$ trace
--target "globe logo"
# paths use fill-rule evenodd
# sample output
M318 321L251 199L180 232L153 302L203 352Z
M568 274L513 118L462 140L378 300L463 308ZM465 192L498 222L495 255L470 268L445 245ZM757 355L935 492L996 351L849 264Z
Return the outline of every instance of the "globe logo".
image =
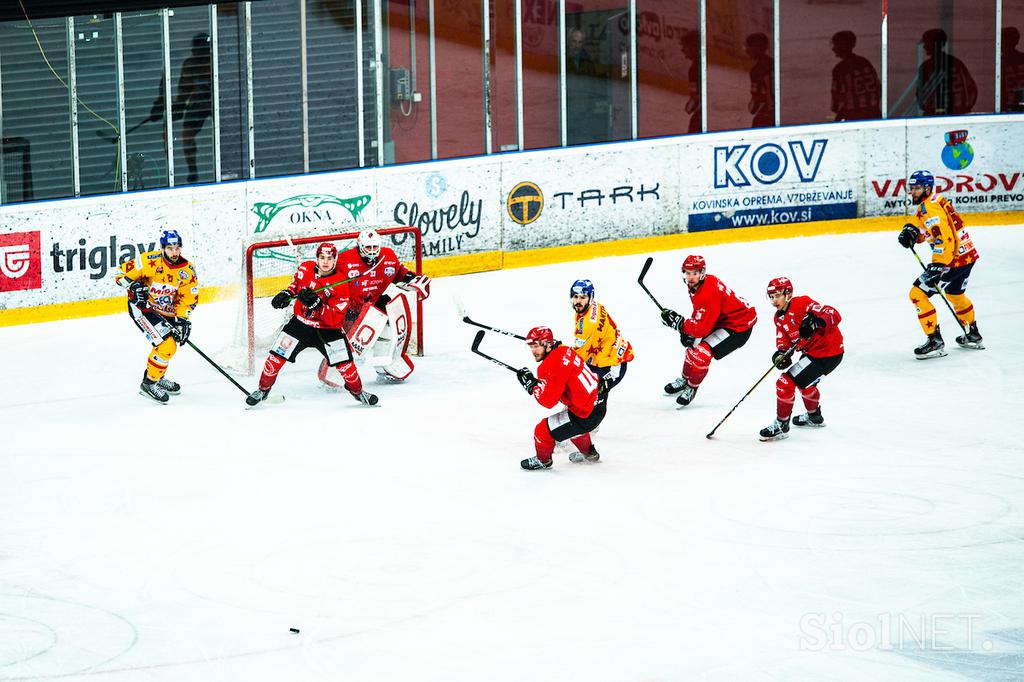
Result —
M972 162L974 158L974 152L972 146L967 142L968 130L956 130L945 133L945 145L941 153L941 159L944 165L951 170L958 171L966 169Z

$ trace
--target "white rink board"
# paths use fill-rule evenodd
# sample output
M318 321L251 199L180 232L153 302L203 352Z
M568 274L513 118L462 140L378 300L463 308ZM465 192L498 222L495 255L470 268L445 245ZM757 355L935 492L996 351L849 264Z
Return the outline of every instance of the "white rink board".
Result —
M416 224L423 235L425 257L458 256L589 243L711 229L764 225L769 236L772 224L906 214L905 177L913 168L931 168L939 185L964 210L1004 211L1024 209L1024 175L1018 163L1024 151L1019 116L983 116L966 118L876 122L868 125L836 124L722 133L509 154L416 164L0 207L0 242L5 268L0 268L0 310L90 300L116 295L110 275L117 264L154 244L162 228L179 229L185 240L185 254L195 262L202 286L238 283L244 246L252 240L333 233L371 225ZM531 183L543 198L543 209L514 221L509 198L522 183ZM953 155L945 138L956 129L965 131ZM28 259L29 275L18 274L18 259ZM38 240L38 251L24 251Z

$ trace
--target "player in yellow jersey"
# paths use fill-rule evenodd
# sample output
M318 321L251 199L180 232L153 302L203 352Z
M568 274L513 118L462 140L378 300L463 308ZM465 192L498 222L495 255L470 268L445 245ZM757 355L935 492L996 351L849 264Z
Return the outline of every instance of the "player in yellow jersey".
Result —
M631 345L622 335L616 324L603 305L594 301L594 286L590 280L582 279L574 282L570 288L571 303L575 312L574 331L574 350L600 378L603 395L620 382L625 374L627 365L634 357Z
M910 250L918 243L927 241L932 251L932 261L913 284L908 295L915 306L922 329L927 336L926 343L914 349L915 357L924 359L946 355L935 308L929 299L941 289L954 310L960 324L967 332L955 338L960 347L983 349L982 338L978 330L972 301L965 294L970 273L979 256L959 214L950 200L934 191L934 177L928 170L920 170L912 173L908 183L913 202L917 207L914 223L906 223L898 238L900 244Z
M141 394L160 403L167 403L169 394L178 395L181 385L164 377L169 362L176 352L177 348L188 340L191 327L189 317L198 302L198 283L193 265L181 255L182 239L176 231L163 231L160 241L161 250L144 253L134 260L127 261L121 265L115 279L119 285L128 289L128 311L133 320L154 347L148 356L147 366L140 389Z

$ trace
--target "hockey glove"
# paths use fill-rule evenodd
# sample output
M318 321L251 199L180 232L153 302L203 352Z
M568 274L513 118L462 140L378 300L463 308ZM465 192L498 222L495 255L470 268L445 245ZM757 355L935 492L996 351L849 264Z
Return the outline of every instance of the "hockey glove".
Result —
M298 296L299 301L311 312L315 310L323 304L322 300L312 289L304 288L299 291Z
M679 330L683 320L682 316L673 310L667 309L663 309L661 313L661 317L664 325L673 329Z
M948 271L947 267L939 263L930 263L920 277L920 282L927 287L934 287L939 281L942 275Z
M681 336L680 341L683 346L689 348L694 348L696 344L696 338L684 332L680 332Z
M598 395L601 396L606 395L610 391L614 384L614 380L609 372L600 378L598 390Z
M825 321L812 313L807 313L801 322L799 330L799 334L802 339L809 339L820 329L825 328Z
M920 233L917 227L912 224L908 223L904 225L898 237L898 241L900 245L908 249L912 249L917 242Z
M189 319L181 317L177 317L171 320L172 328L172 334L179 346L186 344L190 335L191 327L191 323Z
M273 297L271 304L274 309L283 309L288 307L292 298L291 294L287 291L281 291Z
M392 300L390 296L386 294L382 294L374 301L373 306L377 308L382 312L386 312L386 307L388 303Z
M534 389L536 388L539 383L531 371L527 368L522 368L517 373L517 378L527 393L532 394Z
M431 282L430 278L422 275L418 275L413 277L408 281L398 285L403 290L415 292L420 299L424 300L430 296L430 286Z
M775 367L781 370L789 368L792 364L791 354L788 354L787 351L781 350L776 350L772 356Z
M143 309L147 306L148 300L148 294L149 288L144 282L136 281L130 284L128 288L128 299L129 303Z
M359 316L361 311L361 306L357 304L354 305L350 304L345 313L345 324L348 325L355 323Z

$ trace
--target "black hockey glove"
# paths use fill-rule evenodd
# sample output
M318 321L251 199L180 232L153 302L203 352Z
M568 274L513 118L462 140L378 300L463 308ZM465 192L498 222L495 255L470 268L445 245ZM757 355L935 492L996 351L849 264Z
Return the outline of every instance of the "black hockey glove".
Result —
M661 313L661 317L664 325L676 330L680 329L683 319L681 315L670 309L663 309Z
M191 323L189 319L181 317L177 317L171 320L172 328L172 334L179 345L185 345L190 335L191 327Z
M271 304L274 309L283 309L288 307L291 302L292 296L288 291L281 291L273 297Z
M774 365L780 370L784 370L790 367L792 364L791 354L790 354L783 350L778 350L773 353L772 357Z
M382 294L374 301L373 306L377 308L383 312L386 312L386 308L387 304L391 301L391 297L386 294Z
M534 389L536 388L539 383L533 374L529 369L524 367L517 372L517 378L527 393L532 394Z
M683 346L689 348L694 348L696 344L696 338L686 333L687 332L680 332L681 336L680 341Z
M323 305L323 301L312 289L304 288L298 292L298 298L302 305L306 307L308 311L312 311Z
M357 305L351 305L346 309L345 316L345 324L353 324L358 318L360 314L361 310L361 306Z
M129 303L139 308L145 308L148 303L148 293L149 289L148 285L140 281L135 281L130 284L128 288L128 299Z
M600 378L599 382L598 393L599 396L607 395L613 386L614 380L609 372Z
M912 249L917 242L919 234L918 228L912 224L908 223L904 225L898 237L898 241L900 245L908 249Z
M922 274L919 279L922 284L928 287L934 287L939 281L942 275L949 270L947 267L939 263L930 263Z
M825 328L825 321L812 313L807 313L801 322L799 330L799 334L802 339L810 339L820 329Z

